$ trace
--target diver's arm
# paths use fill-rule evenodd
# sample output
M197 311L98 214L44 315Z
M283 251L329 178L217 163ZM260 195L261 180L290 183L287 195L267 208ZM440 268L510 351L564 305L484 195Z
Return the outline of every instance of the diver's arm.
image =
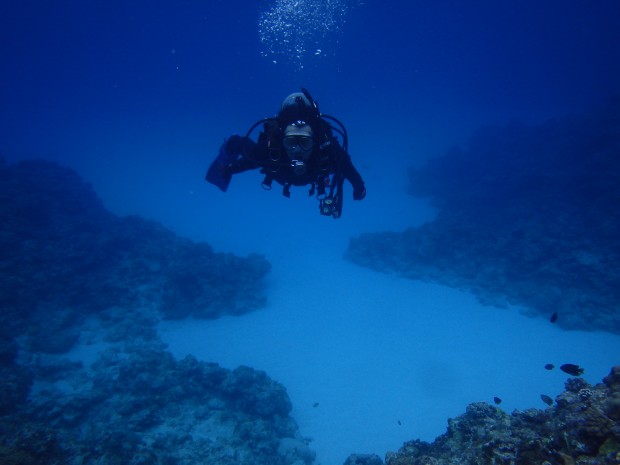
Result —
M256 143L249 138L236 135L231 135L220 148L218 155L209 168L205 177L208 182L215 185L224 192L228 189L232 175L238 173L259 167L252 156L256 151Z
M362 200L366 195L365 184L360 174L352 163L350 155L342 150L341 151L341 169L344 176L351 184L353 188L353 196L354 200Z
M257 168L260 166L255 160L255 155L257 150L257 144L248 137L244 137L234 134L228 138L224 145L224 150L228 156L228 163L227 168L230 173L234 174Z

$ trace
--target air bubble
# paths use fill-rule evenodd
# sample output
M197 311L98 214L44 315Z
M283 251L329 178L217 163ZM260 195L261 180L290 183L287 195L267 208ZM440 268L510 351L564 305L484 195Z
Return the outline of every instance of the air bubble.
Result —
M311 58L325 55L329 50L333 37L340 32L345 21L345 17L353 3L360 4L359 0L275 0L270 8L260 14L258 25L259 38L263 48L261 55L268 57L273 61L280 61L292 63L299 69L303 68L306 61Z

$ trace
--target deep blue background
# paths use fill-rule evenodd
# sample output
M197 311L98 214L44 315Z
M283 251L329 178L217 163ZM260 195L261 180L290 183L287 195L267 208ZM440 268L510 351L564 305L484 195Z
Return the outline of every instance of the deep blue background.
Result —
M180 234L209 242L217 251L264 253L273 266L269 279L269 308L238 320L219 320L198 328L198 341L206 359L255 366L286 382L304 434L317 435L316 448L326 457L341 456L330 449L336 441L345 452L382 452L416 436L431 437L444 431L446 417L461 413L464 403L502 393L506 408L529 406L538 401L540 380L525 379L555 355L573 352L578 363L587 364L589 376L607 371L609 364L597 345L571 333L569 344L559 337L539 321L493 314L468 298L439 286L407 283L374 275L341 259L349 238L365 232L412 227L434 215L426 205L408 195L407 168L464 142L479 124L502 124L514 119L534 123L599 106L620 89L620 2L616 0L367 0L347 12L343 29L326 39L320 56L309 55L302 68L261 56L258 24L260 13L274 4L274 0L4 0L0 2L0 155L11 162L26 158L51 158L78 170L115 214L136 213L162 222ZM347 185L343 217L336 221L318 215L316 201L297 188L287 200L276 190L264 193L259 186L262 177L254 172L236 175L226 195L203 181L204 172L227 134L245 132L257 119L275 114L286 94L307 86L325 112L341 119L349 130L351 156L367 182L368 196L363 202L353 202ZM405 406L413 421L402 428L390 417L386 423L359 414L363 405L383 419ZM422 382L422 394L402 401L393 394ZM312 408L318 391L345 401ZM339 368L361 373L357 387ZM385 374L404 365L407 378ZM342 441L339 435L357 436L353 442ZM366 378L367 364L378 374ZM602 339L601 348L618 342ZM407 347L391 344L394 337ZM382 385L368 391L369 382ZM532 389L521 389L524 379Z
M205 169L223 139L232 132L244 132L256 119L274 114L284 96L304 85L311 90L325 112L340 117L350 130L352 155L365 175L381 165L406 166L464 141L477 125L517 119L534 122L597 105L620 89L620 3L616 0L588 1L452 1L368 0L348 11L344 28L327 39L322 57L310 56L303 69L262 57L258 31L259 14L275 3L270 1L215 0L152 1L14 0L0 5L0 153L9 160L37 157L56 159L79 170L96 188L110 208L120 213L137 212L157 216L154 205L178 204L171 187L196 191L210 189L201 181ZM375 185L368 191L378 195L382 187Z

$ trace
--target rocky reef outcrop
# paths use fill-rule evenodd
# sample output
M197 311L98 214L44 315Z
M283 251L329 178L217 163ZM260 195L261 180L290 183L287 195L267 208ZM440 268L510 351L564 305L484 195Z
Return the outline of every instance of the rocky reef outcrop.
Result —
M138 338L127 344L114 345L101 353L90 368L64 357L35 354L22 357L20 371L5 365L2 369L12 374L12 378L2 377L3 393L10 392L10 399L3 394L0 404L0 464L191 464L201 463L220 464L304 465L313 462L314 455L298 432L297 425L290 416L291 404L284 387L261 372L248 367L227 370L214 363L201 362L190 356L177 362L155 337L149 339ZM27 403L23 397L30 391Z
M529 465L533 464L550 465L617 465L620 461L620 367L614 367L602 383L592 386L581 378L571 378L566 382L565 391L556 397L555 402L545 410L531 409L507 414L499 408L485 403L474 403L468 406L464 414L448 421L447 432L430 443L418 440L407 442L398 452L386 454L386 465ZM352 462L361 464L367 462Z
M7 166L0 158L0 384L0 463L8 465L84 465L121 464L186 465L204 463L219 465L309 465L315 458L290 415L291 403L285 388L262 372L245 366L230 370L189 357L178 361L166 350L155 328L161 318L215 318L221 315L246 313L264 304L263 278L271 268L267 260L255 254L246 258L214 252L209 245L182 239L158 224L138 217L119 217L107 212L91 188L73 171L45 161L29 161Z
M48 161L27 161L8 166L0 161L0 304L3 309L0 319L0 328L10 333L24 333L24 325L39 350L62 351L78 336L69 329L72 322L114 306L133 308L140 306L155 307L163 318L182 318L190 315L199 318L215 318L224 314L240 314L261 307L265 301L263 281L271 266L261 255L251 255L245 258L225 253L215 253L207 243L198 243L179 237L159 224L136 216L119 217L107 211L90 186L73 171Z
M359 265L416 279L434 281L472 291L485 303L500 306L510 304L526 306L534 314L559 314L557 324L565 328L594 329L620 333L620 218L617 211L620 200L620 98L601 109L581 115L552 120L540 125L512 123L502 127L484 127L475 132L467 149L454 148L443 156L429 159L423 166L410 170L411 194L429 198L438 211L436 219L419 227L400 232L364 234L351 240L346 256Z

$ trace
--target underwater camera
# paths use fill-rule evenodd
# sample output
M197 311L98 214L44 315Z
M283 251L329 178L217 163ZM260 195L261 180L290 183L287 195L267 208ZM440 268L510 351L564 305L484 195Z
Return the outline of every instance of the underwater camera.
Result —
M321 215L332 216L336 210L336 203L335 203L333 198L331 197L327 197L325 198L320 200L320 205L319 207Z

